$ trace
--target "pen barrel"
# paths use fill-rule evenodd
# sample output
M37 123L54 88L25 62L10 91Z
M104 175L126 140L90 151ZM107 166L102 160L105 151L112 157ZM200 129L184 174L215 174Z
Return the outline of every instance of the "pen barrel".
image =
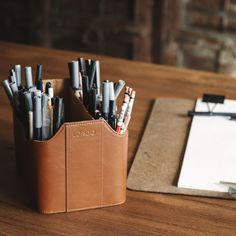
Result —
M90 91L89 106L89 113L94 117L95 117L95 113L97 101L96 93L96 89L92 88Z
M10 102L11 106L14 108L15 106L13 96L12 89L11 91L10 85L8 81L9 80L4 80L3 82L2 80L2 85Z
M89 100L89 87L88 76L83 75L82 77L83 89L83 103L86 108L88 108Z
M115 99L119 98L118 97L125 85L125 82L123 80L119 80L118 83L116 83L114 90L115 95Z
M36 74L36 84L37 82L37 81L42 80L42 65L40 64L37 65Z
M78 61L72 61L71 66L71 81L73 89L79 89L79 65Z
M87 75L85 67L85 63L83 58L79 58L78 60L79 64L79 71L80 71L82 76Z
M26 87L29 88L33 87L32 72L32 71L31 67L27 66L29 67L25 67L25 75L26 83Z
M33 121L33 113L34 112L30 111L28 113L28 130L29 140L32 140L34 137Z
M100 72L100 63L97 59L97 61L95 61L96 71L95 75L96 81L96 90L98 97L100 94L101 81Z
M35 98L34 96L34 128L35 132L34 133L35 137L34 138L38 140L41 140L42 121L42 105L41 98L40 96L36 96Z
M103 84L103 94L102 98L103 96L102 105L102 113L105 117L104 116L104 120L106 116L107 118L109 111L109 82L104 81Z
M96 69L96 63L93 61L91 61L88 72L89 80L89 87L90 89L94 87L94 80ZM95 82L96 84L96 81Z
M16 79L17 85L18 87L21 86L21 65L15 65L15 69Z

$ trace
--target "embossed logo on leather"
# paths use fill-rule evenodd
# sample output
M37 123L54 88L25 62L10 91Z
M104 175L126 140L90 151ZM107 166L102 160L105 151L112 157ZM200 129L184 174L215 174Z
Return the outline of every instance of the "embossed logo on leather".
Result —
M79 138L86 137L95 136L96 134L96 130L92 129L94 130L89 130L77 131L73 131L72 136L74 138Z

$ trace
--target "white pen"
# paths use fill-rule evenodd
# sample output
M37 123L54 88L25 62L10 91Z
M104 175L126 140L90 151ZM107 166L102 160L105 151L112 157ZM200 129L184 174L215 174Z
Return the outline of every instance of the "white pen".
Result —
M128 105L127 112L125 118L125 120L121 129L121 133L127 132L125 131L127 130L131 117L131 115L134 102L136 93L135 91L132 91L130 98L129 104Z
M119 114L117 125L116 130L119 134L121 131L121 130L125 116L127 109L130 98L129 91L129 87L127 86L125 91L123 103L121 109L120 116Z

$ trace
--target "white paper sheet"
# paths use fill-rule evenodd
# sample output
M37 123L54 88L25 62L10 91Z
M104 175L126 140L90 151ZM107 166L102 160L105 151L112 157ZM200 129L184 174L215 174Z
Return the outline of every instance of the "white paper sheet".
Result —
M217 191L224 192L228 192L229 185L221 182L231 182L236 183L236 121L233 121L226 117L210 117L194 116L192 122L181 171L178 183L178 187L182 187L196 189ZM224 104L218 104L213 112L236 112L236 100L225 100ZM207 104L198 99L196 105L195 111L208 111Z

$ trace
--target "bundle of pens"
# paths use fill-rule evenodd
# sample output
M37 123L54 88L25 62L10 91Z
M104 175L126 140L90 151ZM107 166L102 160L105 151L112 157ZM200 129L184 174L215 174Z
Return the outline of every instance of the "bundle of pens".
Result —
M102 86L102 94L100 88L101 81L100 74L100 65L99 61L95 61L90 59L86 60L79 58L78 60L74 60L68 63L69 70L70 76L71 84L76 96L81 100L85 107L91 115L96 119L102 118L106 120L111 127L119 133L123 133L126 131L131 118L131 114L135 97L135 92L131 87L126 86L125 91L123 102L119 114L117 114L117 107L116 102L121 92L125 85L125 81L121 80L114 84L114 83L107 80L103 81Z
M23 125L28 138L28 139L33 140L46 140L53 136L54 133L59 129L61 125L64 121L64 104L63 99L58 97L54 97L53 93L53 89L50 83L46 83L45 89L43 89L42 74L42 65L37 65L35 84L33 83L32 70L30 66L25 67L25 85L23 85L21 78L21 65L15 65L14 69L11 69L7 80L2 81L2 85L8 97L14 112Z

